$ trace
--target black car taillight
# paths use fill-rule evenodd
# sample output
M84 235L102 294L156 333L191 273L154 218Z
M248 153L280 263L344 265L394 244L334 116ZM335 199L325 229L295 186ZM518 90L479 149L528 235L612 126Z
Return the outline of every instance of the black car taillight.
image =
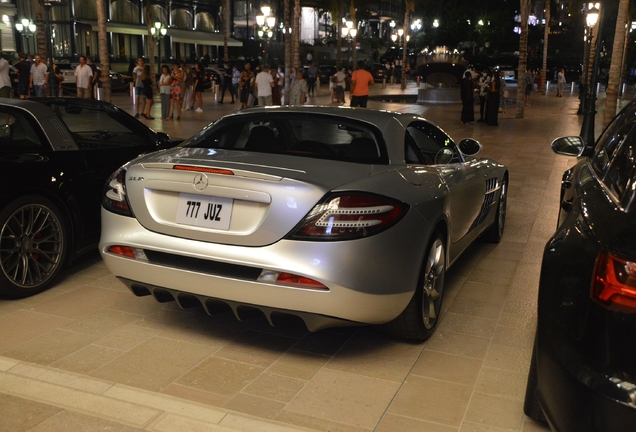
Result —
M123 167L114 172L106 182L102 204L105 209L118 214L126 216L133 216L126 195L125 179L126 171Z
M623 258L605 251L601 251L597 259L591 291L591 297L596 301L608 308L625 312L636 313L636 259L632 260Z
M396 224L406 213L409 207L402 202L382 196L363 193L349 193L330 194L313 208L303 220L290 234L287 238L309 240L348 240L366 237L379 233Z

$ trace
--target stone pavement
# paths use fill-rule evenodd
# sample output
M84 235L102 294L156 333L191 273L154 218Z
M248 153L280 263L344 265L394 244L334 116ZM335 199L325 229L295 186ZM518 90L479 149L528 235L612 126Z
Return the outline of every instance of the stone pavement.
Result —
M368 107L419 113L437 123L454 138L474 137L484 145L483 154L509 165L510 179L507 225L502 243L495 245L477 242L449 271L441 321L433 337L425 343L404 342L381 335L369 327L331 329L311 334L298 324L271 328L262 316L239 322L230 314L211 317L199 309L180 310L174 303L161 304L150 298L135 298L108 272L96 252L88 254L65 271L56 286L42 294L18 301L0 300L0 430L5 431L223 431L462 431L548 431L523 415L522 405L535 325L537 285L543 246L555 228L562 171L574 163L573 159L557 156L548 147L555 137L580 133L577 94L560 98L535 94L523 120L514 118L514 104L501 116L498 128L482 124L460 125L460 105L421 106L371 101ZM180 122L148 121L153 128L185 139L205 125L239 106L218 103L206 92L203 113L183 112ZM114 102L131 112L133 107L127 95L115 95ZM320 104L331 103L325 88L310 101ZM400 94L399 85L386 89L373 88L373 93ZM152 114L160 118L158 104ZM406 92L417 91L412 84Z

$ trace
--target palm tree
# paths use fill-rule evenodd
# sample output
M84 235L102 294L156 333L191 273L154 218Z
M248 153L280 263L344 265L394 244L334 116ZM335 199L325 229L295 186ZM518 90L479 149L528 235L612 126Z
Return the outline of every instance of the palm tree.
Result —
M108 35L106 27L107 16L106 9L107 2L103 0L96 0L97 11L98 33L99 54L102 72L101 77L102 86L101 93L101 99L107 102L111 103L111 86L109 70L110 70L108 46L107 41Z
M355 70L357 67L357 48L356 37L352 37L352 45L353 49L352 58L352 70ZM356 11L354 3L354 0L350 0L350 9L349 13L350 15L350 19L353 23L352 28L357 29Z
M548 46L548 41L550 26L551 7L550 0L545 0L545 20L546 22L544 32L543 62L542 66L541 75L541 83L547 84L547 68ZM539 90L542 94L546 94L548 86L546 85L543 91Z
M521 29L519 49L518 78L518 85L516 101L516 107L515 118L524 118L524 108L525 102L524 95L526 75L527 59L528 33L528 21L530 5L530 0L520 0L520 9Z
M299 24L300 20L300 13L301 11L300 0L294 0L294 4L292 22L292 53L291 66L294 68L300 68L300 28Z
M225 0L223 5L221 9L222 11L221 15L223 32L224 44L224 54L223 59L226 63L229 60L228 45L229 30L227 24L228 20L228 16L230 8L230 0Z
M628 8L629 6L629 0L620 0L615 29L611 61L608 83L606 91L606 96L605 109L603 119L603 126L608 125L616 114L616 103L618 95L618 90L620 83L620 78L622 67L623 54L625 41L625 36L628 27L626 25L629 20Z
M284 14L283 19L285 31L284 36L285 68L284 100L286 104L289 104L289 93L291 81L290 75L292 70L291 62L292 54L292 40L288 30L291 28L291 7L290 0L284 0Z
M34 1L35 7L35 18L36 30L35 37L37 49L37 53L42 57L48 56L46 50L46 46L45 25L43 17L43 7L39 1Z
M156 82L154 52L155 54L155 41L152 34L153 20L152 6L152 2L149 0L145 3L144 14L148 34L147 36L148 44L148 48L149 64L151 72L151 79L154 88Z
M414 11L415 7L415 0L405 0L405 11L403 27L404 31L403 36L403 48L402 70L401 85L401 89L404 90L406 86L407 72L406 68L407 64L407 55L408 51L407 46L407 37L409 25L409 17L410 13Z

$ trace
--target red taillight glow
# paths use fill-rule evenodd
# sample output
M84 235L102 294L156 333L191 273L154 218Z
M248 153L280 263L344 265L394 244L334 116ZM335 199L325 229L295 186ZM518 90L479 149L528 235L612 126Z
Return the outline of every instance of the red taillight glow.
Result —
M597 260L591 294L592 298L610 309L626 312L636 313L636 262L621 258L608 252L602 251Z
M321 203L316 205L290 237L298 239L333 240L340 240L360 238L375 234L385 230L397 223L408 210L408 206L398 201L386 197L361 193L344 193L331 196Z
M321 283L312 279L288 273L279 273L276 279L276 283L286 285L297 286L306 288L310 289L327 290L327 287Z
M230 175L234 175L233 171L224 169L210 168L191 166L178 165L174 165L172 169L179 170L209 173L213 174Z
M110 253L121 256L134 259L136 258L136 255L131 247L126 246L122 246L114 245L116 246L112 246L108 247L107 251Z

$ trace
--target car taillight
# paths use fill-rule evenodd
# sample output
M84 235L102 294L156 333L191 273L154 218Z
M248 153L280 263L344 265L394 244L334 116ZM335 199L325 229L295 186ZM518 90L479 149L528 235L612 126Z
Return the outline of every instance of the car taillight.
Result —
M350 240L370 236L386 230L398 222L406 213L408 209L407 205L396 200L381 196L363 193L339 193L328 196L313 208L300 224L292 232L287 238L309 240Z
M593 299L610 309L626 312L636 313L636 260L626 259L602 250L597 259L591 293Z
M111 175L111 177L106 182L102 204L105 209L118 214L126 216L133 216L128 203L126 196L125 178L126 172L125 168L121 168Z

